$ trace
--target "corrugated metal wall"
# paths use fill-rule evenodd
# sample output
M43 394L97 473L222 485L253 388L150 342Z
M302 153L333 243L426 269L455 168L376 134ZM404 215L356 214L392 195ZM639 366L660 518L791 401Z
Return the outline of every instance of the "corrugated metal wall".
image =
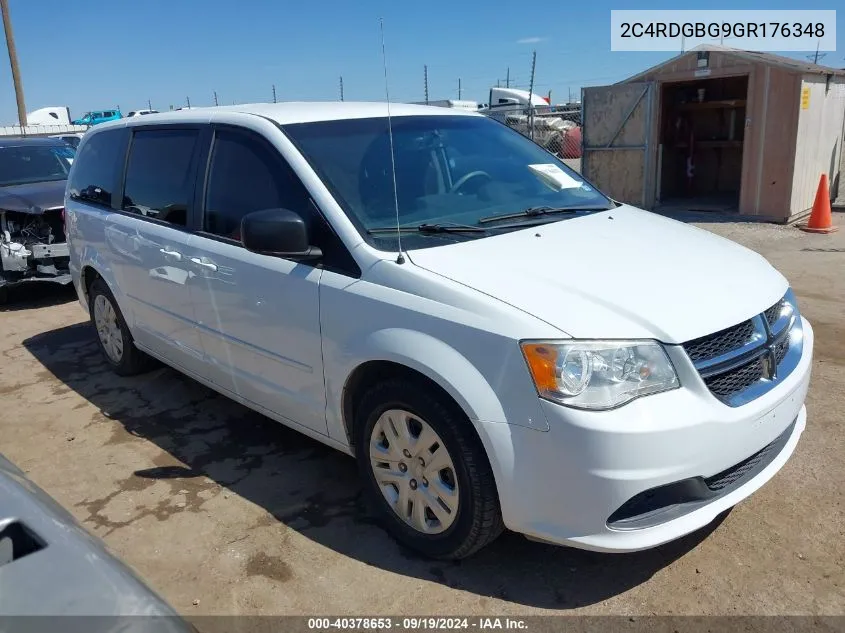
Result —
M809 91L809 103L806 109L799 103L799 115L791 203L790 207L793 216L808 211L812 206L821 173L827 173L831 181L832 193L836 196L836 183L841 177L840 166L843 138L843 118L845 118L845 79L832 77L828 86L824 77L803 76L801 89Z

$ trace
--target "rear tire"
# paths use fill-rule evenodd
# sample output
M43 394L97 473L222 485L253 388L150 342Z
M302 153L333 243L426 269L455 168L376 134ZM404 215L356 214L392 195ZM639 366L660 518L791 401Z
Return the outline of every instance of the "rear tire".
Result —
M374 385L362 396L355 418L357 460L364 484L365 495L388 532L400 543L428 557L454 560L468 557L496 539L504 529L494 478L486 453L470 422L453 401L435 389L422 383L396 378Z
M154 367L154 360L135 347L134 340L112 293L103 280L99 277L91 283L89 290L89 313L97 334L97 341L104 358L119 376L131 376L146 372Z

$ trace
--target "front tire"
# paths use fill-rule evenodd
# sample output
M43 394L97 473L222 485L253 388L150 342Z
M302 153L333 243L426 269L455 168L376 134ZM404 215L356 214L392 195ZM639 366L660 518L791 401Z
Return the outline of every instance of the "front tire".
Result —
M89 289L89 307L90 317L97 334L97 342L106 361L118 375L125 376L137 375L151 369L154 363L152 359L135 347L134 340L112 293L103 280L99 278L94 280Z
M392 379L374 386L363 395L356 413L356 435L357 459L367 498L389 533L402 544L428 557L440 559L461 559L471 555L497 538L504 529L492 470L482 445L469 420L450 399L430 386L405 379Z

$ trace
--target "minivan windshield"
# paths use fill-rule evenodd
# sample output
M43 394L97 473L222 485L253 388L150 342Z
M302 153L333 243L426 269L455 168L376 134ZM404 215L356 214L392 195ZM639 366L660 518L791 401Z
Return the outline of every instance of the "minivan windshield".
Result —
M549 152L514 130L485 116L448 115L392 116L392 130L395 164L396 194L404 248L422 248L441 245L445 242L482 238L500 231L524 227L530 223L560 221L584 213L611 208L614 204ZM385 229L397 225L387 117L301 123L282 126L370 245L386 250L395 250L396 236Z
M6 186L39 182L66 180L75 152L74 148L64 144L58 144L54 146L46 145L32 145L6 146L0 147L0 186Z

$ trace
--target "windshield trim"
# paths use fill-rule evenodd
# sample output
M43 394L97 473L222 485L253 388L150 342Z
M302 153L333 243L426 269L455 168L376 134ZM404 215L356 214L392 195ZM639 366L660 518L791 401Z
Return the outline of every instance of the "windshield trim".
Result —
M335 121L348 121L354 118L329 119L313 121L282 123L268 117L259 115L279 129L327 190L345 218L350 222L364 243L378 252L396 254L417 249L404 247L387 248L372 241L373 235L368 232L368 228L355 213L345 207L344 197L332 180L328 178L321 166L315 164L304 150L300 142L290 133L288 128L309 124L331 123ZM611 209L617 204L591 181L567 165L559 158L540 145L535 146L547 153L551 161L574 174L600 196L605 199ZM456 233L419 233L424 237L447 238L456 238L455 243L465 242L469 236L470 241L492 237L500 233L492 231L478 234ZM544 217L542 224L549 224L579 217L579 214L558 214ZM515 134L520 134L501 121L484 115L477 115L473 118L483 118L503 126ZM400 119L423 118L426 115L408 114L391 117L395 120ZM354 117L355 121L388 119L385 115L384 116ZM436 116L454 120L467 118L467 114L455 115L441 115ZM530 228L538 218L525 218L525 228ZM523 228L514 226L513 231ZM321 215L328 221L324 213L320 211ZM482 228L494 228L478 225ZM320 207L314 200L315 207ZM389 234L383 237L391 238Z

